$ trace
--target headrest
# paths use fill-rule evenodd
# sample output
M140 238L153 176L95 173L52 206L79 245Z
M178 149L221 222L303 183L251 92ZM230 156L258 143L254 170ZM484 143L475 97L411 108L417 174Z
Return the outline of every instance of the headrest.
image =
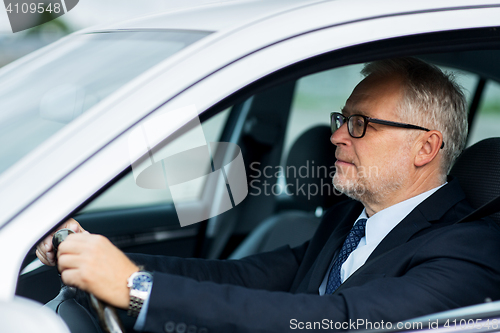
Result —
M451 175L457 178L466 195L467 199L473 208L478 208L496 197L500 195L500 138L490 138L481 141L464 150L457 160L450 172ZM500 213L496 213L490 216L496 222L500 223Z
M319 207L326 209L337 202L345 199L345 195L340 195L334 188L332 184L332 178L335 171L335 151L336 147L330 142L331 130L329 126L325 125L319 125L309 129L300 135L292 146L288 154L286 166L284 172L288 188L287 192L292 194L293 199L299 201L301 206L305 206L306 210L312 211Z

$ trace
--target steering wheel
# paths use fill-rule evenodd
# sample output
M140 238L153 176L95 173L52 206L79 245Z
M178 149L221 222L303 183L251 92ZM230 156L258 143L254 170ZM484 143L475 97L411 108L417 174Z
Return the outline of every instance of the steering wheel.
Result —
M70 328L72 333L87 332L101 332L95 321L95 318L90 314L86 308L81 305L75 300L78 292L77 288L67 286L61 281L62 286L58 295L52 301L48 302L45 306L53 310L60 315ZM84 293L87 294L89 303L97 314L100 326L104 332L111 333L124 333L125 330L116 312L115 308L99 300L93 295L89 293ZM75 232L70 229L61 229L54 234L52 241L54 247L54 251L57 255L57 249L61 242L69 235Z

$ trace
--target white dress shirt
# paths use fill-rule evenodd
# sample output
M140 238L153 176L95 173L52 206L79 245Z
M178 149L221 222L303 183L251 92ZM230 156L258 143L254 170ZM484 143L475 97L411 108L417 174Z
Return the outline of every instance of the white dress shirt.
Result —
M366 214L365 208L357 219L355 223L360 219L367 219L365 230L365 235L360 241L357 247L349 256L343 264L341 268L341 279L342 283L351 275L364 264L371 254L379 244L395 226L401 222L408 214L422 202L447 183L387 208L378 212L369 218ZM319 289L319 294L324 296L328 279L334 261L333 259Z

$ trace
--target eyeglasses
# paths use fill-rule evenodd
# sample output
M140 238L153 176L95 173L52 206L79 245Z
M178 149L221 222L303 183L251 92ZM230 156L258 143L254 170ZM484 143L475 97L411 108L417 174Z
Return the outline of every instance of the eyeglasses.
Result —
M408 124L384 120L378 119L356 114L346 117L342 114L337 112L333 112L330 114L331 126L332 134L337 130L345 123L347 122L347 126L348 130L350 136L354 138L361 138L365 135L367 126L369 122L390 126L402 128L422 130L426 131L430 131L430 130L419 126ZM441 150L444 146L444 141L441 146Z

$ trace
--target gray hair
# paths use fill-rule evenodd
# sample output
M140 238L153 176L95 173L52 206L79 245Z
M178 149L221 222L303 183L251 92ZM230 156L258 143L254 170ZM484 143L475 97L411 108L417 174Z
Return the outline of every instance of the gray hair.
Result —
M468 128L466 100L461 88L456 82L452 73L445 73L435 66L414 58L398 58L377 61L366 64L361 73L365 76L387 76L396 75L402 78L403 90L403 96L398 109L401 119L409 123L442 132L444 142L442 171L445 176L465 146Z

